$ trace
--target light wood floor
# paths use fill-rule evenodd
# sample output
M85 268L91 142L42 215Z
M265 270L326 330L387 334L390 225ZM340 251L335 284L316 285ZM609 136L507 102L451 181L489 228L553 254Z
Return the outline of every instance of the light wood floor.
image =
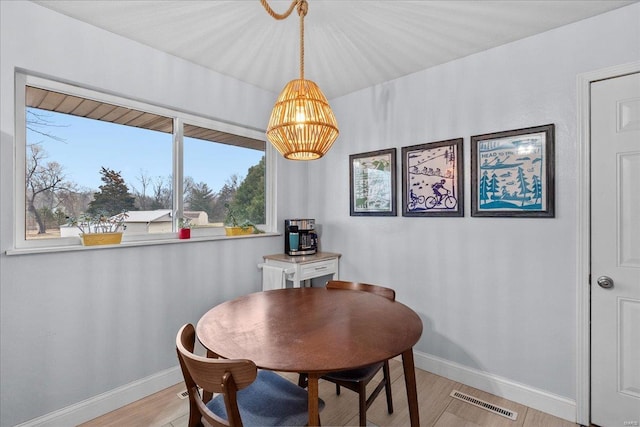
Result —
M545 413L461 384L416 368L416 373L421 427L576 427L577 425ZM181 383L88 422L81 427L131 426L186 427L188 420L188 401L179 399L176 393L185 390L185 384ZM402 366L398 360L391 360L391 370L394 413L388 415L383 391L366 413L368 421L372 426L409 426L409 419ZM340 396L335 395L335 385L321 380L319 387L320 396L325 402L325 407L321 414L322 426L358 426L357 394L343 389ZM517 413L517 419L513 421L449 396L453 389ZM282 374L296 383L298 375Z

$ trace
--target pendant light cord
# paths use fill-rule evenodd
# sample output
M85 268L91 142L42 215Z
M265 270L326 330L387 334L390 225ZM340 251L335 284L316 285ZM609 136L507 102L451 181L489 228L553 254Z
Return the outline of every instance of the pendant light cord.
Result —
M278 20L286 19L292 13L293 9L297 7L297 10L300 17L300 79L304 81L304 18L308 11L308 5L307 0L293 0L287 11L282 14L276 12L268 5L267 0L259 0L269 15Z

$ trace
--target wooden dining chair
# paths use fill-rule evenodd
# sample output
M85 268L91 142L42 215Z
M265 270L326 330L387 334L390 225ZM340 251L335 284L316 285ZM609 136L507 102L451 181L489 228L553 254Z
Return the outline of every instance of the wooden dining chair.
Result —
M336 384L336 393L340 395L340 387L344 387L358 393L359 397L359 420L360 426L366 426L366 412L383 388L385 389L387 401L387 407L389 415L393 413L393 409L389 363L388 360L361 368L350 370L329 373L322 376L321 378ZM395 290L377 285L362 283L335 280L327 281L326 288L331 289L353 290L370 292L388 299L395 302ZM382 369L383 377L380 382L367 398L366 387ZM299 386L305 386L307 382L305 374L301 374L299 380Z
M303 426L308 424L308 392L275 373L264 370L259 370L251 360L233 360L210 358L195 355L193 351L196 337L193 325L187 323L179 331L176 338L176 348L179 362L188 391L190 411L188 427L203 426L203 421L215 427L268 426ZM213 393L218 394L207 402L205 398ZM320 411L324 406L324 402L319 398Z

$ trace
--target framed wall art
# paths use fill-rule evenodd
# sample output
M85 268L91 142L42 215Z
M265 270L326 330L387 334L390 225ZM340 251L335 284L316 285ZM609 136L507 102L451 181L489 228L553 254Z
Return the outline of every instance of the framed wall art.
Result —
M471 136L472 216L499 217L554 217L554 191L555 187L554 178L554 124L540 126L475 136Z
M401 148L402 160L402 193L403 216L450 216L459 217L464 216L463 159L463 138L428 143Z
M350 168L350 216L393 216L397 215L396 200L396 148L351 155L349 156Z

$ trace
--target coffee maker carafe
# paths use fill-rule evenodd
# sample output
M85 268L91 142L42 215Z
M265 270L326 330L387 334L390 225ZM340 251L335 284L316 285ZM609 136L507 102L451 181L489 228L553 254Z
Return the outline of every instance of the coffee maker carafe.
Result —
M285 253L292 256L303 255L309 255L317 253L317 247L318 239L314 229L315 227L315 219L287 219L285 222L285 231L284 235L285 241Z

